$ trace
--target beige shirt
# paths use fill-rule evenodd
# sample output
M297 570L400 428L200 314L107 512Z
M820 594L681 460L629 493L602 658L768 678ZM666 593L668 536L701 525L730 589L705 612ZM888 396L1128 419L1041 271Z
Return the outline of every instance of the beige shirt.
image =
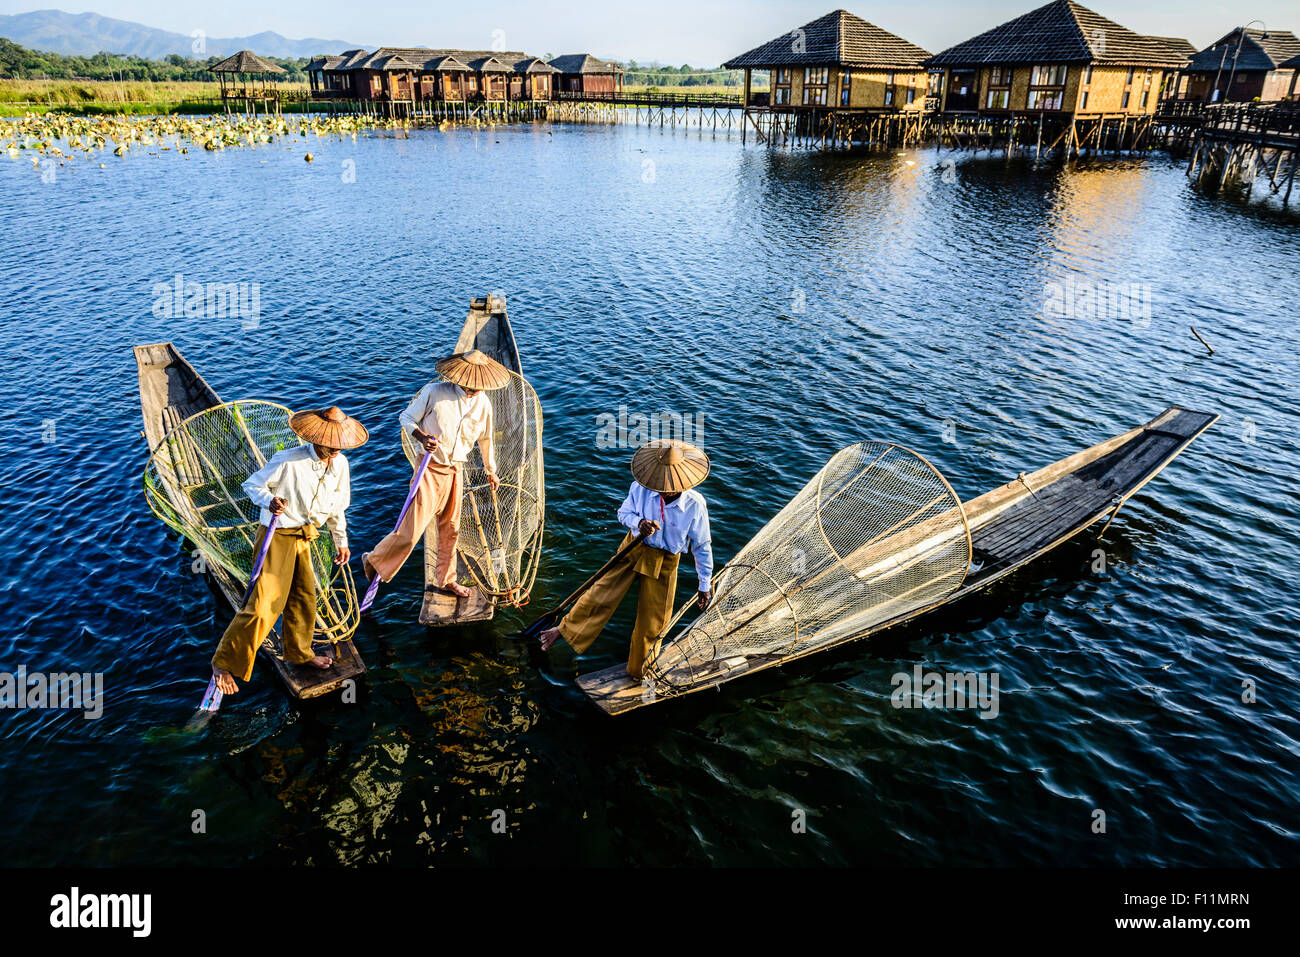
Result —
M480 392L471 398L459 386L446 382L431 382L420 391L399 417L402 428L413 435L417 427L424 432L439 439L439 445L431 460L443 465L464 464L474 443L478 443L486 469L495 472L496 464L493 440L493 415L491 402L485 392Z
M343 454L339 453L327 468L317 455L311 443L276 452L267 463L244 482L242 487L249 498L262 509L260 518L263 525L269 525L271 517L269 509L272 499L277 497L285 501L286 507L279 517L278 527L288 529L310 524L328 526L337 548L347 548L345 512L350 503L350 467Z

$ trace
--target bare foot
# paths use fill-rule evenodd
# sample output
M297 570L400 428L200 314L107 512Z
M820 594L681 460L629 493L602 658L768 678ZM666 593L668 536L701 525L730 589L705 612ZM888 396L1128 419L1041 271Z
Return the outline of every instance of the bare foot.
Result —
M560 630L556 626L542 632L539 636L540 645L543 651L548 651L556 642L561 636Z
M468 598L471 594L471 590L454 581L445 585L446 590L462 598Z
M361 558L364 576L369 583L374 577L376 572L369 560L370 552L362 554Z
M317 655L308 661L301 664L304 666L308 666L317 668L322 670L326 670L332 667L333 662L331 658L325 656Z
M237 693L239 690L237 683L229 671L219 668L214 665L212 669L212 675L216 682L218 688L223 695Z

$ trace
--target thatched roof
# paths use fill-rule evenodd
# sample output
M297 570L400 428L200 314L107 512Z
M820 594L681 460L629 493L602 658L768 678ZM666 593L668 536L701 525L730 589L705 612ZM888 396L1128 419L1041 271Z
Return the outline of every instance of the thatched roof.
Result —
M282 74L286 72L283 68L259 56L248 50L242 50L232 56L209 67L209 72L218 73L251 74Z
M343 55L341 62L322 67L329 70L344 71L361 70L399 72L454 72L523 73L554 72L539 58L518 52L474 51L439 49L380 47L372 53L358 50Z
M938 53L928 61L931 66L953 67L1004 64L1095 63L1101 64L1181 67L1183 62L1162 41L1136 33L1070 0L1054 0L1048 4Z
M526 60L515 64L514 67L515 72L526 74L540 74L559 73L560 71L544 60L538 57L531 57Z
M768 69L785 66L832 65L867 68L875 67L920 69L929 56L929 52L844 10L836 10L734 58L723 65L729 69Z
M1282 67L1290 60L1300 54L1300 40L1292 32L1276 30L1263 31L1248 29L1243 37L1239 29L1231 32L1195 55L1188 69L1199 72L1217 71L1221 65L1230 70L1235 57L1236 71L1269 71ZM1239 39L1241 44L1239 54L1237 50Z
M1171 56L1182 60L1184 64L1189 63L1197 52L1195 46L1189 41L1184 38L1152 36L1148 38L1164 46Z
M434 58L425 62L422 68L423 72L471 72L469 66L455 55L445 54Z
M559 56L548 62L558 72L566 74L598 74L621 73L625 71L614 61L603 61L585 53Z

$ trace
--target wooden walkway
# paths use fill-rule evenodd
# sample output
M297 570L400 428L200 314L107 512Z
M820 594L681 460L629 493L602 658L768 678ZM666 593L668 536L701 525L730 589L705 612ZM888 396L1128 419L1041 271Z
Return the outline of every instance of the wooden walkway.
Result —
M1284 205L1289 203L1300 164L1300 104L1283 103L1272 105L1228 105L1204 107L1198 110L1187 108L1168 114L1166 122L1171 130L1189 130L1190 158L1186 174L1200 187L1216 190L1235 185L1245 185L1249 197L1257 179L1267 175L1269 190L1274 194L1282 193Z

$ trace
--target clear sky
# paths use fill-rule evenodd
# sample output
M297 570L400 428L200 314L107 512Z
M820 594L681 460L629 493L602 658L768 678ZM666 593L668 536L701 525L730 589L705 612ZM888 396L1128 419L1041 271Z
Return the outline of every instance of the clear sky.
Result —
M57 7L75 13L87 11L186 34L198 28L215 37L245 36L268 30L293 38L314 37L347 41L367 46L396 44L491 49L498 30L506 48L535 54L585 52L608 57L712 66L836 8L836 0L781 2L766 0L487 0L451 3L438 0L419 2L316 0L92 0L93 5ZM1084 4L1105 16L1141 33L1184 37L1202 48L1240 23L1260 18L1270 28L1300 31L1300 4L1293 0L1096 0ZM907 2L844 2L845 9L934 52L1042 4L1033 0L913 0ZM9 14L58 6L56 1L0 0L0 12Z

